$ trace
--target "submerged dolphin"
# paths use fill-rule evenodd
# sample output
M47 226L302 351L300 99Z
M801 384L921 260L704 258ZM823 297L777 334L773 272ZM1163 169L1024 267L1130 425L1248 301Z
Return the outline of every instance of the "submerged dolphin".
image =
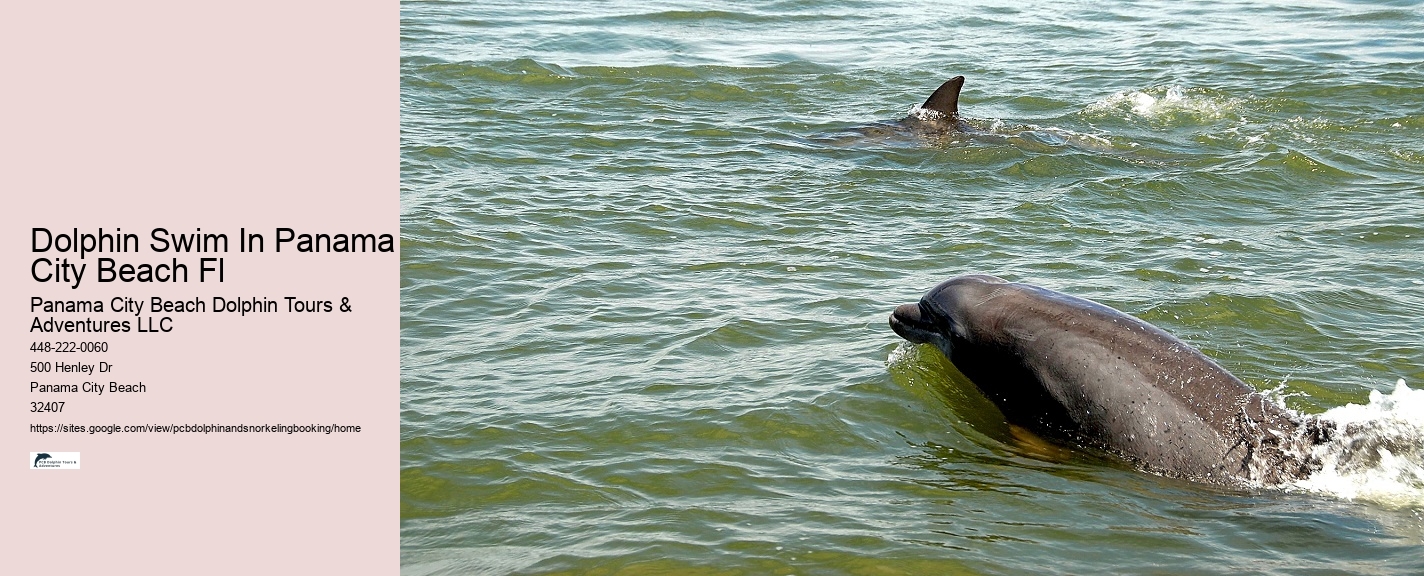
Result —
M879 122L853 129L862 137L871 137L877 140L909 135L924 138L935 139L953 133L969 133L974 131L967 122L961 120L958 108L959 95L965 81L965 76L957 76L944 82L920 105L910 110L907 116L895 122Z
M1005 123L999 120L991 121L962 117L959 110L959 97L965 82L965 76L956 76L942 83L923 103L912 108L906 116L896 121L875 123L851 129L855 136L831 140L841 144L908 142L917 146L926 144L939 145L971 142L996 146L1012 146L1034 155L1064 150L1079 151L1094 154L1110 154L1139 163L1159 162L1161 155L1138 147L1136 143L1120 145L1101 135L1080 133L1066 128Z
M952 278L929 291L918 303L897 306L889 321L894 332L914 343L932 343L1002 411L1006 419L1044 436L1110 452L1159 474L1221 484L1274 485L1302 478L1321 468L1305 448L1328 439L1332 430L1317 420L1299 417L1270 401L1186 343L1145 322L1104 305L1035 286L1010 282L984 274Z

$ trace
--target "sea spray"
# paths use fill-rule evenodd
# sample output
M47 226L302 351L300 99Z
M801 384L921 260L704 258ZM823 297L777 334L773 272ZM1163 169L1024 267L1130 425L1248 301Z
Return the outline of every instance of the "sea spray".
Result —
M1217 92L1203 89L1187 89L1176 85L1170 86L1117 92L1086 107L1084 112L1090 116L1109 117L1132 117L1170 121L1174 124L1190 124L1238 118L1243 101Z
M1336 433L1331 440L1311 447L1311 455L1321 463L1320 470L1293 484L1295 488L1351 499L1367 500L1390 506L1405 507L1424 506L1424 390L1410 389L1401 378L1391 393L1371 392L1366 405L1349 404L1326 411L1318 416L1321 421L1335 424Z

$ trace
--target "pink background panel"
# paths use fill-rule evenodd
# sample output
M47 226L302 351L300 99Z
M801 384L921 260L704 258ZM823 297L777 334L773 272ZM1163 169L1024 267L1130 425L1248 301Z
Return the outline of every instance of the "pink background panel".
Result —
M392 234L399 241L398 3L329 1L216 3L79 1L59 3L9 3L0 9L0 147L0 189L2 193L0 367L0 457L8 535L4 572L66 574L396 574L399 570L399 254L275 254L274 228L291 227L299 232ZM174 331L166 334L30 334L32 295L53 299L169 298L270 298L284 311L269 315L172 314ZM77 258L77 254L31 253L30 229L91 232L119 229L140 235L142 251L128 254L92 254L80 289L31 280L30 265L37 256ZM34 434L30 423L86 424L356 424L360 434ZM149 392L127 396L29 393L29 361L60 361L115 364L103 381L144 382ZM190 283L97 283L95 269L100 255L133 264L168 262L175 256L190 267ZM160 254L149 251L150 229L228 233L232 251L221 254ZM284 296L352 302L355 312L305 315L286 313ZM106 354L35 354L29 344L46 340L107 341ZM81 470L29 470L30 451L80 451ZM223 256L226 282L197 282L199 257ZM242 226L267 237L267 253L238 254L236 235ZM62 414L31 414L33 400L66 400ZM122 314L55 314L56 319L122 320ZM44 380L58 383L100 379L55 373Z

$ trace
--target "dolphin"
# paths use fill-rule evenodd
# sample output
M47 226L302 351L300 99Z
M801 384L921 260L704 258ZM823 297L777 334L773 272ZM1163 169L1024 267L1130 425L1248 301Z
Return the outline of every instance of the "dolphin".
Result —
M45 453L38 453L32 466L33 467L37 467L39 461L52 458L51 454Z
M1163 475L1222 485L1273 486L1305 477L1322 467L1306 448L1329 440L1333 427L1316 419L1302 417L1269 400L1191 346L1151 324L1104 305L1040 287L1007 281L990 275L964 275L947 280L929 291L918 303L899 305L888 319L892 330L910 342L933 344L1000 409L1006 419L1050 439L1115 454L1143 469Z
M877 122L852 129L854 136L830 140L840 144L909 142L915 145L940 145L970 142L999 146L1012 146L1035 155L1067 149L1095 154L1109 154L1140 163L1161 162L1161 155L1133 144L1119 145L1101 135L1085 134L1058 127L1008 124L995 120L991 122L960 116L959 97L965 82L965 76L956 76L939 85L923 103L912 108L907 115L898 120Z
M960 118L958 106L959 95L965 81L965 76L957 76L944 82L921 104L911 109L908 115L896 121L878 122L853 129L861 137L869 137L878 140L909 136L934 140L954 133L975 133L972 127Z

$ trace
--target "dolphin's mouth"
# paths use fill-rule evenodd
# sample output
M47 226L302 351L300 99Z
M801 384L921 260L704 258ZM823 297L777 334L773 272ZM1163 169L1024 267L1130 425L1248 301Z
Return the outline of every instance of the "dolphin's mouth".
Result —
M921 304L917 303L899 305L890 315L889 322L891 329L905 339L914 343L924 343L930 341L930 336L935 333L933 322L923 313Z

